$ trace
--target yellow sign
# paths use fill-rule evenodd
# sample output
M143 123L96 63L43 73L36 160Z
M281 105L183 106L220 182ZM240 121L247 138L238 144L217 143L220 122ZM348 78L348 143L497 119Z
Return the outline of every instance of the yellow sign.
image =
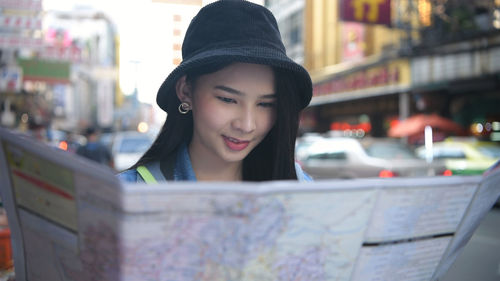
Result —
M352 5L354 9L354 16L357 21L362 21L365 17L365 5L369 7L368 12L366 16L366 19L371 22L377 22L378 20L379 10L379 6L385 2L385 0L353 0Z
M376 24L380 24L391 25L391 0L340 0L340 16L343 21L350 21L370 23Z

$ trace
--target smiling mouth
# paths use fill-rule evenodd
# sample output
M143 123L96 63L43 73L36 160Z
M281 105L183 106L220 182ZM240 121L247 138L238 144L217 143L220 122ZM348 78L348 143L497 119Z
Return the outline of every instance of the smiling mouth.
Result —
M232 150L236 151L240 151L244 149L249 145L249 141L244 141L226 136L223 136L224 141L227 147Z

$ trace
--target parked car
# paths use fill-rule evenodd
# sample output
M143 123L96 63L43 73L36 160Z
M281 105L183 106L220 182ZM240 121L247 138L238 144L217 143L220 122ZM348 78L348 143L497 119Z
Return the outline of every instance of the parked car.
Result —
M297 138L295 148L295 155L297 159L301 159L304 158L304 155L307 155L308 148L315 142L319 140L324 139L324 137L318 133L306 133L305 135L299 138Z
M400 177L425 176L442 175L446 170L444 164L439 162L429 163L417 157L410 148L396 140L386 139L377 139L373 138L361 139L338 137L334 138L325 138L316 141L307 148L307 152L302 152L301 157L297 159L305 171L315 179L330 178L346 178L385 177Z
M455 175L474 175L481 174L494 164L494 163L500 159L500 145L491 142L483 141L467 138L449 138L444 141L433 143L433 159L436 160L444 161L447 169L448 169ZM416 149L417 155L422 158L425 158L426 152L424 145Z
M144 133L140 133L136 131L126 131L124 132L117 132L114 136L112 143L111 150L113 157L115 169L118 171L124 170L130 167L137 162L142 155L147 151L153 142L153 138L151 135Z

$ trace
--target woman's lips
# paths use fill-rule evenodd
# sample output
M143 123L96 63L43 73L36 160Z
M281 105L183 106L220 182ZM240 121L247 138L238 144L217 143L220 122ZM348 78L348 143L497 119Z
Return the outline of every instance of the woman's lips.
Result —
M240 151L244 149L249 145L249 141L244 141L237 139L225 136L223 136L224 141L227 147L235 151Z

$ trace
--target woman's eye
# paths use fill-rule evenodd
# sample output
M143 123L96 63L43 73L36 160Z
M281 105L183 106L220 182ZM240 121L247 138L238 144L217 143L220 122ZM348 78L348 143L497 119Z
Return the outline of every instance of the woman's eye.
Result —
M267 108L273 108L277 105L276 104L275 102L263 102L258 104L261 106Z
M235 103L235 100L230 98L218 96L217 98L222 101L226 103Z

